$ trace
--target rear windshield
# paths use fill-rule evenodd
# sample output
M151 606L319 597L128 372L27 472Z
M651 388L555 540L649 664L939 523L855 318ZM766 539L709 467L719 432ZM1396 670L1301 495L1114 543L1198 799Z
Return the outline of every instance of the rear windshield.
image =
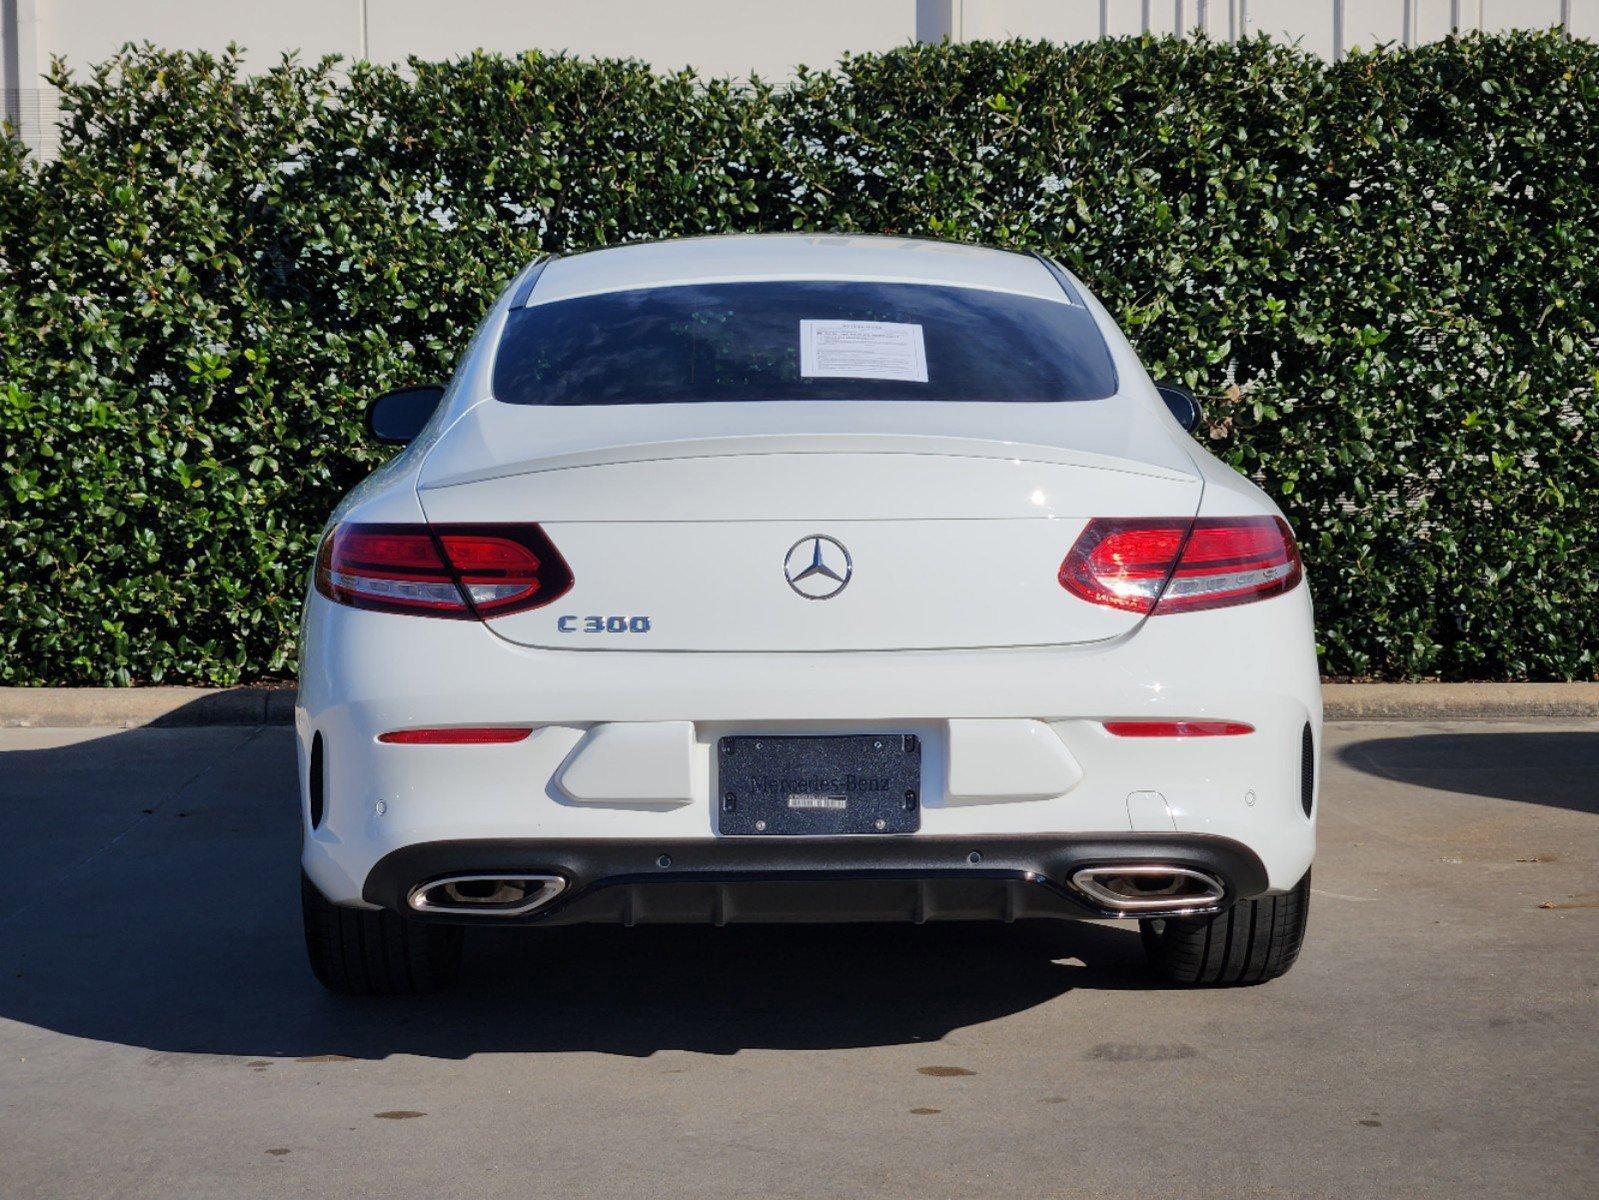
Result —
M684 285L606 293L511 310L495 364L493 386L498 399L514 404L571 406L624 404L816 400L1050 402L1095 400L1114 394L1116 379L1110 353L1083 304L960 287L839 281L786 281Z

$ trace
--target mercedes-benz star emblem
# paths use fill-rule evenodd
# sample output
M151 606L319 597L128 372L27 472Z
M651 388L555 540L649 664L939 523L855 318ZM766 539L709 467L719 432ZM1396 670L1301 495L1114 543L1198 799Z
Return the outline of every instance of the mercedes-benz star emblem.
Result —
M813 600L827 600L842 591L852 577L852 561L848 552L840 542L825 535L809 535L795 543L788 552L784 564L784 574L791 588L802 597Z

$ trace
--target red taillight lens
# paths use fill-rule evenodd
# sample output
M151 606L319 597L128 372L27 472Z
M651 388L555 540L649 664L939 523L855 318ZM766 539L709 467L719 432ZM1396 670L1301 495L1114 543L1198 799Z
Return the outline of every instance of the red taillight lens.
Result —
M1291 590L1302 579L1302 564L1290 530L1281 518L1263 517L1186 519L1174 518L1097 518L1089 522L1060 566L1060 585L1083 600L1141 614L1158 615L1222 607L1263 599Z
M1097 604L1142 614L1150 613L1172 571L1191 521L1180 519L1123 519L1095 518L1084 528L1059 568L1060 584L1074 595Z
M1157 614L1228 606L1278 595L1296 586L1302 578L1302 564L1291 530L1281 518L1264 517L1196 520L1176 569L1156 608Z
M325 536L319 552L315 578L317 590L336 602L364 609L455 617L473 616L426 525L338 525Z
M571 588L573 575L562 557L538 525L455 525L343 524L330 531L320 547L315 576L316 590L339 603L370 610L459 618L487 618L538 607L551 602Z
M1149 720L1103 721L1104 728L1113 735L1119 737L1148 738L1234 736L1254 733L1254 727L1248 723L1228 721L1179 720L1175 721Z
M572 584L572 576L564 560L537 525L475 528L470 526L434 527L447 559L474 610L482 617L487 618L546 605L566 592Z
M399 730L381 733L377 740L382 743L408 745L469 745L508 744L523 741L532 734L530 727L444 727Z

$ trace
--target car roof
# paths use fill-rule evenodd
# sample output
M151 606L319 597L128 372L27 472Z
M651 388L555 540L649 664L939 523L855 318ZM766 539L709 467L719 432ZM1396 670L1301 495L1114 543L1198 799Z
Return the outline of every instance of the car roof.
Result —
M699 283L792 280L842 280L915 283L986 289L1061 301L1066 298L1052 273L1034 256L991 248L925 239L856 235L802 233L697 237L618 246L549 260L524 303L534 305L608 292Z

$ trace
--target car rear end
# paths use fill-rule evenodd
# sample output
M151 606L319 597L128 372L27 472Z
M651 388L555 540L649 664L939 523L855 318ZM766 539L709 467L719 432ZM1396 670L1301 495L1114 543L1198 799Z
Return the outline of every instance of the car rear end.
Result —
M353 494L330 525L307 606L299 709L307 880L318 901L418 927L447 923L823 921L1138 916L1155 936L1302 890L1313 852L1319 700L1309 601L1293 536L1264 495L1189 443L1160 406L1133 354L1096 303L1057 272L1007 254L993 269L1095 334L1071 369L1017 385L1091 393L1049 402L971 393L965 360L941 359L940 320L960 320L965 296L912 311L926 328L926 374L958 378L965 391L931 400L903 376L882 391L740 360L740 386L755 373L774 400L716 400L725 343L696 333L694 370L713 399L562 392L586 358L560 363L562 337L594 328L596 308L579 272L509 289L464 360L443 410L387 475ZM809 276L780 291L770 329L746 340L786 337L794 313L896 326L927 293L855 292ZM753 294L708 290L681 321L685 293L650 298L658 325L703 327ZM1012 305L989 340L1027 335L1032 310ZM848 368L910 373L893 344ZM548 362L542 381L516 352L517 325ZM545 306L589 297L590 312L531 312L546 283Z

